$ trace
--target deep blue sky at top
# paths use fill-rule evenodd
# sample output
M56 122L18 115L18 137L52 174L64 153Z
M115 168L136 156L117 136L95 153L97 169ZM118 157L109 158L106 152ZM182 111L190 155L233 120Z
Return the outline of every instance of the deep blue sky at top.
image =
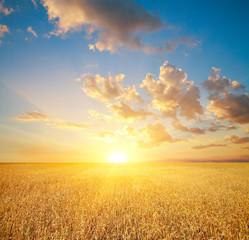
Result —
M85 39L85 32L78 32L69 34L67 39L52 36L49 40L41 36L54 29L54 25L49 23L46 11L40 3L37 11L30 0L5 1L5 6L15 8L15 12L7 16L0 15L0 23L8 26L10 33L5 35L0 52L1 72L9 72L15 67L17 73L19 67L21 73L28 66L31 71L47 69L71 67L74 71L73 78L85 72L98 73L106 75L109 71L112 74L125 73L128 79L134 83L139 82L144 78L146 73L150 72L157 74L163 61L158 62L153 59L160 56L186 71L190 79L200 83L207 78L212 66L222 68L222 74L231 79L239 81L248 87L249 75L249 1L174 1L156 0L136 1L150 11L156 10L164 23L173 26L174 30L167 29L146 37L144 41L160 43L178 36L192 36L203 42L197 49L185 49L179 48L172 53L153 55L149 55L136 51L124 51L120 50L120 54L105 52L91 52L88 48L89 40ZM29 25L39 34L37 40L25 31ZM98 66L93 68L86 67L88 64ZM187 57L183 54L184 50L189 53ZM30 37L31 41L25 41L25 37Z

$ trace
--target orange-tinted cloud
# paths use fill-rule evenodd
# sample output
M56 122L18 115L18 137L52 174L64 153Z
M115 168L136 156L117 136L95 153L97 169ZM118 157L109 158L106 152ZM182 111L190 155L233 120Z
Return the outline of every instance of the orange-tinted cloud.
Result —
M84 86L83 87L84 92L90 97L97 99L101 101L107 101L115 99L121 99L121 98L128 102L136 102L141 104L145 103L144 102L136 90L135 86L129 86L126 88L123 87L123 80L125 76L124 74L120 74L114 77L108 75L106 78L102 77L98 74L95 76L90 75L92 74L86 74L88 75L83 75Z
M124 77L124 75L122 74L118 75L114 78L108 74L107 78L102 77L98 74L95 76L90 75L92 74L88 74L88 75L84 77L84 84L83 89L88 96L98 99L102 101L106 101L121 97L123 92L123 85L122 81Z
M9 33L9 30L7 26L5 25L0 24L0 37L2 37L6 34L4 33Z
M28 111L23 113L22 114L22 115L18 117L14 117L15 120L26 121L42 121L46 123L46 125L53 127L68 128L82 128L80 129L88 128L92 125L88 123L84 123L78 124L74 123L63 120L51 118L48 114L37 112L39 111Z
M12 8L9 9L3 6L4 2L4 0L2 0L0 3L0 13L3 13L4 15L8 15L14 11Z
M60 120L54 120L50 125L54 127L63 128L78 128L82 129L89 128L91 125L88 123L84 123L78 124L66 121Z
M95 45L91 44L87 45L89 46L89 50L95 51Z
M111 132L105 131L103 132L102 132L98 135L98 139L99 138L109 143L112 143L117 141L118 139L117 134Z
M38 37L37 33L33 30L31 26L27 28L27 31L34 35L36 38Z
M149 140L148 142L143 141L141 140L137 141L137 147L142 148L148 148L152 147L159 146L163 143L168 142L175 142L179 140L177 140L172 138L166 130L166 129L161 123L157 122L156 124L146 124L145 128L141 129L140 131L146 135Z
M97 32L98 34L97 40L94 45L100 51L106 50L114 53L119 47L141 50L149 52L155 48L146 46L142 42L141 33L148 34L156 31L162 28L162 22L157 14L153 15L147 11L133 0L125 0L127 1L120 0L112 1L106 0L98 1L76 0L41 0L47 11L49 20L56 22L56 30L49 34L60 35L66 34L69 31L77 31L85 29L89 37L93 32Z
M110 110L115 114L117 115L121 118L125 119L129 119L133 120L138 118L145 119L146 119L146 117L153 115L153 113L147 110L140 108L136 110L130 105L126 103L123 101L119 101L118 103L109 105Z
M237 127L233 125L229 125L226 129L226 131L233 130L237 129Z
M181 122L177 119L175 119L172 124L173 124L174 128L178 130L195 134L204 134L205 132L206 131L197 127L191 127L189 128L181 124Z
M135 102L140 104L144 104L145 103L144 101L136 90L135 85L131 85L133 86L130 86L124 89L123 98L128 102Z
M222 147L227 147L227 144L210 144L206 145L201 145L193 146L192 149L199 150L206 149L207 148Z
M137 134L136 129L131 127L125 126L123 129L114 131L113 132L107 131L100 132L98 136L96 137L98 138L105 141L106 142L111 143L115 142L120 139L120 138L124 136L130 138L136 137L138 136L138 132Z
M131 127L126 126L126 128L125 126L123 130L125 134L129 137L136 137L137 136L136 129Z
M227 94L223 96L211 97L211 101L208 107L208 111L213 111L216 116L217 117L222 120L227 120L231 122L238 123L242 124L249 123L249 95L247 94L242 94L238 95L231 93L227 93Z
M31 0L33 4L35 7L35 9L37 9L37 5L36 0Z
M89 109L88 112L93 118L97 120L103 121L107 120L106 119L105 120L106 116L101 114L96 111L92 109Z
M37 111L27 111L22 114L22 116L16 117L14 117L14 119L24 121L47 121L51 119L49 115L47 114L41 113Z
M208 131L212 132L216 132L225 128L227 127L219 122L215 122L213 123L208 127Z
M229 79L220 76L220 69L212 68L212 71L208 79L203 84L209 93L209 97L210 103L207 108L210 111L214 113L217 118L223 120L227 120L231 122L238 123L242 124L249 123L249 96L244 90L244 86L240 84L236 81L232 81Z
M226 140L230 141L231 143L238 144L248 143L249 141L249 137L239 137L235 135L231 135L233 136L226 136Z
M183 71L173 66L168 62L165 62L160 68L159 80L155 80L152 74L147 74L147 75L140 87L146 90L149 96L154 99L151 103L152 107L162 112L164 117L167 117L175 119L177 118L177 114L188 119L198 118L199 114L203 114L203 109L199 101L200 96L200 92L198 87L194 86L193 81L186 81L188 75Z

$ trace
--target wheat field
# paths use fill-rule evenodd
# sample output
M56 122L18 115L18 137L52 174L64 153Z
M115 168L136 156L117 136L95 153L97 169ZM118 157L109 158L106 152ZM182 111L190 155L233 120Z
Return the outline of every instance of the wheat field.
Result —
M249 164L245 163L160 163L118 164L84 163L80 164L0 164L0 239L249 239Z

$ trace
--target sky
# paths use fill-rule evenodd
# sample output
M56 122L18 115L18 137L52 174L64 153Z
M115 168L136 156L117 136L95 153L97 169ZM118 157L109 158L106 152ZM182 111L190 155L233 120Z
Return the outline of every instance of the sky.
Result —
M249 2L245 0L233 1L218 0L213 1L117 0L0 0L0 162L106 162L110 155L117 152L124 154L129 162L168 161L249 161L249 13Z

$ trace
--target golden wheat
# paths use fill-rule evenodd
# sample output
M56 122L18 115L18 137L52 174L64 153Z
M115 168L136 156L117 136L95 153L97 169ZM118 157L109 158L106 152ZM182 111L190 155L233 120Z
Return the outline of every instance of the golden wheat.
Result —
M143 164L0 164L0 239L249 239L249 164L229 164L225 163L209 164L195 164L145 163Z

